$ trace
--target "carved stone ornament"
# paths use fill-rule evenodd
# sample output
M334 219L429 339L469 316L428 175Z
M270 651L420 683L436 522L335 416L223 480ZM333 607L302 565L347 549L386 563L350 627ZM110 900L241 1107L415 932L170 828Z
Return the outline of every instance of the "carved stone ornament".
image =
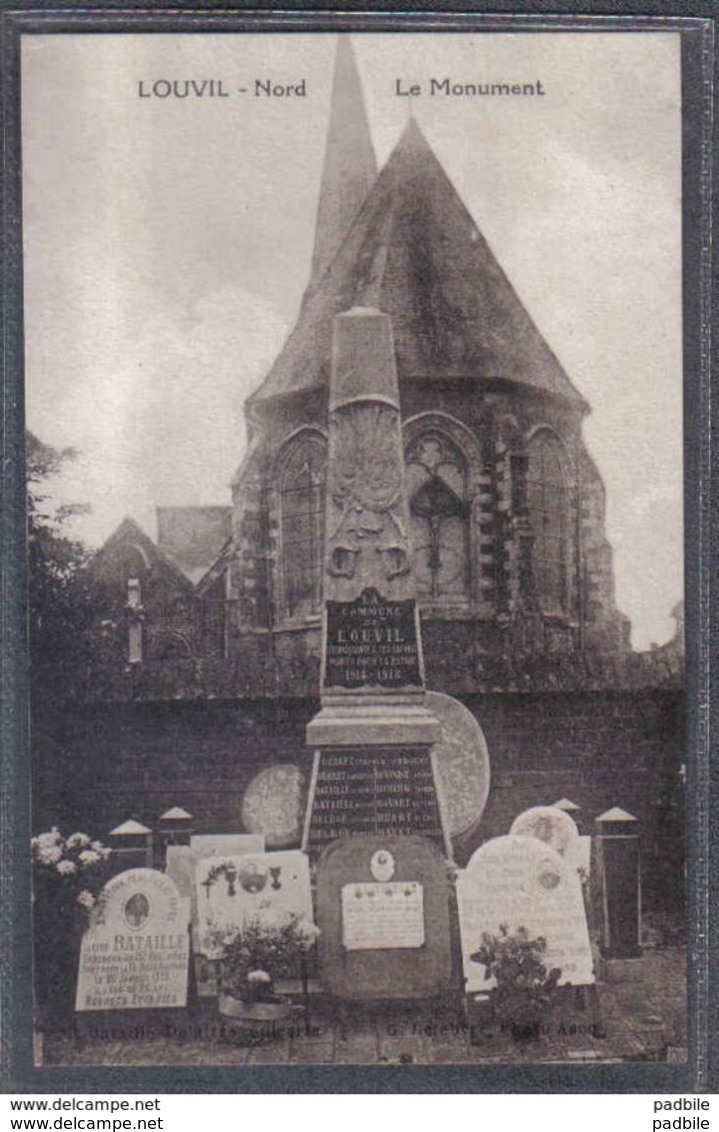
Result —
M410 572L410 563L406 531L402 513L403 468L399 418L396 410L388 405L363 403L344 407L333 414L334 441L329 479L333 514L327 546L326 571L333 577L355 578L359 568L358 557L368 550L379 556L369 567L374 577L390 580Z

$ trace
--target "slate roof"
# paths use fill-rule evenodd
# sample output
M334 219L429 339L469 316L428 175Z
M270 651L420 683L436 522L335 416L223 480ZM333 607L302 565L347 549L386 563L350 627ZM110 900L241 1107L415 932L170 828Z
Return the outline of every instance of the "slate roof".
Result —
M183 507L157 507L158 546L194 585L200 581L217 559L230 537L232 510L231 506L187 506Z
M322 278L361 208L377 177L377 167L363 99L360 80L349 35L339 35L337 44L330 112L322 179L318 204L312 271L309 290Z
M399 382L469 378L478 381L500 379L562 397L582 407L587 407L530 317L416 123L411 119L339 250L313 294L308 293L296 326L261 387L249 399L249 405L282 394L329 384L333 316L356 306L372 306L392 316Z

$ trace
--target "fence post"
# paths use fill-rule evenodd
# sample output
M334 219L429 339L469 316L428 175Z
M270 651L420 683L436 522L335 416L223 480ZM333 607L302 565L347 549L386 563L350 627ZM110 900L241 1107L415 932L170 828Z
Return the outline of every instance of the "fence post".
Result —
M564 797L552 804L553 808L560 809L573 819L579 830L581 835L588 832L584 827L584 819L581 807L566 797Z
M169 846L189 846L192 833L192 815L182 807L174 806L161 814L158 824L158 839L156 847L157 865L158 869L164 869L166 864L166 853Z
M151 829L134 818L130 818L110 831L109 838L109 843L112 850L112 864L114 874L128 869L142 867L152 868L154 863L153 856L153 835Z
M616 980L641 978L641 887L638 819L621 808L615 807L595 818L599 891L601 903L600 948L603 976Z

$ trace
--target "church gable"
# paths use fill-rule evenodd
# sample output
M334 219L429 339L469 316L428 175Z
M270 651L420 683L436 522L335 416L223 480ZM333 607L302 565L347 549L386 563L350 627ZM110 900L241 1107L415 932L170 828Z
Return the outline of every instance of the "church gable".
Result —
M189 579L145 533L133 519L125 519L89 564L84 580L84 586L97 616L91 632L93 649L106 661L131 665L174 660L189 660L212 649L206 629L205 608Z

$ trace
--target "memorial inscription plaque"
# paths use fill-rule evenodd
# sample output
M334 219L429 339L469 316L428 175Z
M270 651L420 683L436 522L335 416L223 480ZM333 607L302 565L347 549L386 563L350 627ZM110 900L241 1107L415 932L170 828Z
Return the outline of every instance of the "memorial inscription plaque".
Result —
M394 601L385 600L376 589L367 587L355 601L326 601L325 687L338 687L350 689L367 687L394 688L421 686L415 603L413 599Z
M461 837L477 827L486 806L490 785L490 761L485 737L476 719L466 707L454 698L445 694L429 691L425 695L425 704L438 720L440 727L440 739L432 746L432 758L437 778L437 786L442 798L449 832L452 838Z
M169 877L153 870L141 868L126 871L109 880L91 914L90 926L83 936L76 999L76 1011L175 1008L186 1005L189 950L189 899L180 897L177 887Z
M331 750L322 753L315 784L309 838L311 849L318 849L338 838L354 834L375 834L386 836L421 834L443 845L442 827L430 755L426 748L360 748Z
M349 950L400 948L420 948L425 942L423 892L423 886L415 881L347 884L342 889L342 934L344 946Z

